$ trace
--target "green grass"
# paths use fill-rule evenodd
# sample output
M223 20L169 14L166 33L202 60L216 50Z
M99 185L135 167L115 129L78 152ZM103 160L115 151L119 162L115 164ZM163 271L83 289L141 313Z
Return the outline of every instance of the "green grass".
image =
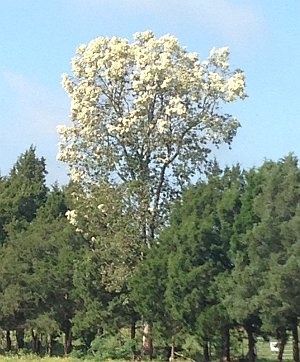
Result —
M271 352L270 348L270 344L269 342L261 341L257 341L257 353L259 358L271 361L276 361L277 359L277 352ZM283 362L290 361L292 361L292 340L289 340L285 348L283 356Z
M64 360L68 361L69 362L77 362L81 361L82 362L82 360L75 358L69 357L63 358L65 357L40 357L36 355L32 354L28 354L28 355L19 356L13 355L15 356L0 356L0 362L18 362L16 361L23 362L41 362L41 360L44 362L58 362Z
M40 357L34 354L25 354L17 355L13 352L10 354L5 354L4 356L4 351L2 351L3 355L0 355L0 362L64 362L63 360L70 362L82 362L85 360L74 357L69 357L57 356L61 353L63 353L63 349L61 343L57 342L54 347L55 351L54 352L55 357L42 356ZM270 348L270 343L258 337L257 343L256 345L258 357L258 362L275 362L277 359L277 352L272 352ZM247 341L245 338L242 344L240 341L238 344L233 337L231 341L232 345L232 361L238 361L238 357L242 356L242 352L247 353ZM283 356L283 362L287 362L292 361L292 340L290 339L287 344L285 348L285 352ZM86 357L86 362L91 361L97 361L92 355ZM189 360L184 360L176 359L176 362L186 362ZM112 362L122 362L126 360L115 360ZM215 356L211 358L215 361ZM44 348L41 352L44 354ZM113 361L108 358L107 361Z
M83 359L79 359L72 357L52 357L44 356L46 357L34 355L28 354L29 355L19 356L0 356L0 362L81 362L85 361ZM129 361L121 360L115 361L109 360L106 361L109 362L127 362Z
M72 357L40 357L32 354L28 354L28 355L19 356L13 355L15 356L0 356L0 362L83 362L84 360L83 359L79 359ZM268 351L265 351L268 356L267 358L261 357L257 358L257 362L276 362L277 357L276 354L271 355L266 352ZM128 360L113 360L107 359L107 362L128 362ZM283 358L283 362L292 362L292 359ZM184 360L176 359L176 362L187 362L187 360ZM213 360L210 362L219 362L219 360ZM237 361L237 360L233 358L232 361ZM89 361L93 361L90 358Z

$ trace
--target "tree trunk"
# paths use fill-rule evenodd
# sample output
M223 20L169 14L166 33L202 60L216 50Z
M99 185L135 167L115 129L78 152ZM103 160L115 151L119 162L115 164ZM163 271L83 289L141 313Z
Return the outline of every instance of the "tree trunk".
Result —
M54 356L53 355L53 342L54 338L53 334L51 334L47 337L49 337L46 350L46 354L50 357Z
M222 354L221 361L230 361L230 329L228 325L227 325L223 327L222 334Z
M10 331L8 329L6 332L6 351L10 352L12 348L12 343L10 335Z
M66 329L65 336L64 350L64 354L67 355L72 352L72 337L71 322L69 328Z
M131 326L130 330L131 338L132 341L135 340L136 334L136 328L135 323L132 323ZM135 344L132 344L131 350L132 350L133 359L137 358L136 357L136 348Z
M132 333L130 333L132 341L134 338L135 340L136 334L136 328L135 323L132 323L131 326L130 332Z
M278 351L277 362L282 362L284 350L286 344L288 339L288 336L285 328L281 328L277 330L277 338L279 342L278 343Z
M171 352L170 356L169 361L174 361L175 357L175 338L176 337L172 336L171 348Z
M293 361L295 362L299 362L299 345L298 326L298 319L296 316L292 321L291 326L293 341Z
M278 346L279 347L278 351L277 362L282 362L283 356L285 345L287 343L282 343L280 342Z
M41 344L39 339L37 335L38 334L35 334L33 329L31 329L32 343L32 352L37 354L41 354L40 353Z
M24 336L25 332L24 334L24 329L20 328L16 330L16 335L17 345L18 349L24 349L25 347Z
M65 335L64 346L64 354L67 355L72 352L72 324L68 318L69 317L65 317L62 324L62 328L61 328Z
M252 326L245 326L245 328L248 338L248 358L249 362L253 362L256 360L255 345L255 340L253 334L253 330Z
M209 353L209 346L208 342L205 342L203 346L203 350L204 362L209 362L210 358Z
M152 324L148 323L146 323L145 322L143 331L142 350L142 355L148 355L151 360L152 360L153 356L153 350L152 331Z

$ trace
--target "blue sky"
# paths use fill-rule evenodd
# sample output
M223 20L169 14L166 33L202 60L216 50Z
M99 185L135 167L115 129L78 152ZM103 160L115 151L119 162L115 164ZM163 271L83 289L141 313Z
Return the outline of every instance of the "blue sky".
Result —
M49 185L57 179L61 185L68 181L66 166L56 161L58 137L56 130L56 125L68 123L69 99L60 84L62 72L70 73L70 62L78 46L98 36L118 36L132 39L133 33L150 29L158 36L169 33L175 36L191 52L198 52L202 61L207 57L212 47L230 46L232 67L244 70L246 77L248 98L233 105L227 111L238 117L242 125L232 145L232 150L222 146L216 153L221 165L239 162L245 168L261 165L265 158L276 160L291 152L300 157L300 124L299 120L300 68L300 4L298 0L281 1L251 0L106 0L0 0L0 134L1 174L7 174L19 155L33 144L37 147L37 155L46 157Z

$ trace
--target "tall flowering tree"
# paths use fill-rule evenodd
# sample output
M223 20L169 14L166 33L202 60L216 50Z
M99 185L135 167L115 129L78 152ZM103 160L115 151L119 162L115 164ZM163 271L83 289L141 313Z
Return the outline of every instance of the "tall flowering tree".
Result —
M81 45L72 61L73 76L63 75L62 85L71 97L71 126L58 126L61 137L58 159L68 163L72 180L77 187L76 194L79 201L75 211L69 213L70 222L77 223L82 219L84 233L94 241L107 246L107 241L103 241L103 232L118 236L116 245L120 245L120 240L134 240L150 246L160 227L167 219L170 202L179 195L182 189L197 172L201 171L207 162L211 146L223 143L230 144L239 126L237 119L221 111L220 106L246 98L244 73L239 70L229 70L229 48L212 49L207 60L200 61L197 53L188 53L175 37L168 34L157 39L151 31L136 33L132 44L127 39L100 37L93 40L87 45ZM123 264L128 264L129 260L124 257ZM126 231L130 237L125 237Z

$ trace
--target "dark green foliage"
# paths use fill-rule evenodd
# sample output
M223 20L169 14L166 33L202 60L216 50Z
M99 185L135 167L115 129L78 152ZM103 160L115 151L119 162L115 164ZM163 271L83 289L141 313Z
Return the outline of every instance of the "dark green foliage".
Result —
M225 304L231 317L243 325L249 333L258 333L260 326L270 334L278 335L278 331L292 328L294 321L299 315L299 285L297 276L300 271L298 264L298 236L297 232L298 218L297 214L300 197L300 171L297 164L297 159L291 155L276 163L268 160L259 170L251 170L246 176L246 182L245 193L241 199L242 205L240 214L236 219L234 235L231 242L234 267L230 276L223 286L225 297Z
M46 184L45 179L47 172L44 158L39 159L36 156L34 147L30 147L30 149L20 156L16 163L13 167L8 177L4 178L1 183L0 192L0 241L3 243L8 235L16 233L26 228L31 221L36 217L37 210L43 205L46 200L48 190Z
M181 216L176 218L176 222L171 233L173 236L171 242L175 248L170 254L168 262L168 282L166 291L167 301L171 313L174 319L181 321L186 332L197 336L202 343L212 339L223 327L230 322L227 318L227 314L220 301L218 282L220 275L231 270L233 266L228 256L233 223L240 207L240 195L243 183L243 178L238 166L230 170L226 168L223 173L211 175L206 182L200 183L186 193L181 204L175 211Z
M230 242L234 220L240 209L240 196L243 185L243 177L238 166L232 169L226 169L223 173L216 167L213 175L208 178L207 182L201 182L184 193L182 200L178 201L173 210L171 218L171 225L161 234L158 245L153 247L147 255L146 259L139 267L132 281L133 292L132 297L137 305L137 309L146 320L155 322L168 340L175 334L197 336L199 342L205 345L206 341L213 339L229 321L225 309L220 301L218 284L220 275L232 269L233 266L229 257Z
M182 197L173 204L169 222L149 249L136 249L130 238L135 226L123 215L117 229L110 229L118 210L108 217L103 213L87 213L76 226L69 224L65 212L76 207L72 184L62 189L55 184L49 190L45 183L45 160L36 156L33 146L19 158L8 176L0 178L0 325L4 331L17 331L19 347L24 346L24 331L33 338L33 351L39 352L39 340L43 340L48 354L52 354L55 338L65 338L65 354L72 350L72 334L79 345L74 352L77 356L93 356L98 360L128 358L138 355L141 343L142 327L144 322L153 328L153 338L161 344L156 349L156 355L170 354L171 344L181 350L180 354L197 359L208 359L210 348L216 357L229 358L229 336L241 333L248 337L248 360L254 361L256 336L278 338L280 347L278 362L282 360L283 350L289 335L293 340L295 362L299 360L297 324L300 313L300 172L297 158L291 155L277 162L267 161L259 168L244 172L237 166L221 170L215 162L207 179L187 188ZM96 236L98 243L82 232L76 231L76 227L88 230L91 223L100 226ZM8 347L10 334L6 332Z

